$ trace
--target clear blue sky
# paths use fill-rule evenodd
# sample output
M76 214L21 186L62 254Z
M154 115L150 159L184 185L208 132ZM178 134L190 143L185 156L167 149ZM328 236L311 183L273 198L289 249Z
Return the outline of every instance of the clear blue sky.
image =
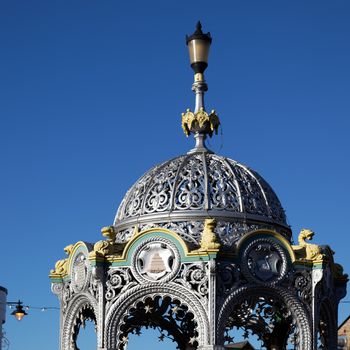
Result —
M274 187L286 211L296 239L300 227L311 227L316 233L315 242L331 245L336 252L336 258L350 272L349 235L349 215L350 45L350 1L261 0L233 1L134 1L0 0L0 116L1 170L0 175L1 251L0 284L8 288L10 300L22 299L28 305L58 305L56 297L51 294L48 273L57 259L64 258L63 246L81 240L93 242L100 239L100 228L110 224L125 192L141 174L156 163L186 152L194 142L183 135L180 125L180 113L195 103L191 90L192 78L184 37L192 32L198 18L214 38L206 77L209 85L206 108L218 110L223 126L223 136L211 141L212 148L223 154L248 165L257 171ZM12 350L58 349L58 311L43 313L33 310L20 324L9 317L5 326ZM348 305L342 304L340 315L341 320L350 312Z

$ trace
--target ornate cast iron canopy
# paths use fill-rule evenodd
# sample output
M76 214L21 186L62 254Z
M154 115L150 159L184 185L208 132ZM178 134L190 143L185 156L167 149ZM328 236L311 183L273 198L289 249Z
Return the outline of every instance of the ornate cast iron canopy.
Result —
M291 230L287 223L284 211L275 193L264 179L251 169L233 160L213 154L205 145L205 138L218 128L220 123L215 113L207 114L204 107L204 93L207 89L203 74L206 64L211 37L201 31L201 26L197 24L197 31L186 41L191 47L191 61L195 70L193 89L196 96L195 111L184 114L182 122L185 134L193 133L197 144L188 154L174 158L153 168L138 180L126 194L120 206L113 225L102 229L103 239L94 243L78 242L65 247L67 258L57 261L50 275L52 290L59 298L61 309L60 350L78 350L77 341L80 329L88 321L94 322L97 336L96 345L97 350L126 350L131 334L142 336L142 328L152 328L159 331L159 341L171 338L180 350L224 350L227 344L247 339L258 344L263 349L275 350L294 349L301 350L336 349L337 333L337 312L339 301L345 296L347 278L341 266L335 262L330 247L310 243L314 236L313 230L305 229L300 232L297 246L291 243ZM207 51L196 54L198 48Z

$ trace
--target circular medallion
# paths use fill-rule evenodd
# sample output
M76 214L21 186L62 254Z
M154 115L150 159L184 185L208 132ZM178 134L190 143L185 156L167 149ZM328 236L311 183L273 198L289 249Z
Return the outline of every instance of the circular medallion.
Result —
M243 274L248 281L266 285L274 285L280 282L286 276L288 262L286 254L283 248L277 243L274 240L266 238L259 238L250 243L243 251L242 256L242 262L241 269Z
M76 256L73 263L72 274L71 279L72 277L72 284L76 290L76 291L80 291L84 289L87 283L88 277L87 279L88 275L87 260L85 254L81 253L80 253L76 255Z
M136 249L132 257L132 264L131 269L136 279L140 282L166 282L171 280L177 273L180 267L180 256L175 244L165 238L159 237L152 237L142 242Z

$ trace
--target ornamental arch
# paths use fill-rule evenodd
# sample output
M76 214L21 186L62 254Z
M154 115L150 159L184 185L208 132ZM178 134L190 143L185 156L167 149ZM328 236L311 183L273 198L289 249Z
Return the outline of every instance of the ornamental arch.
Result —
M224 345L226 339L225 334L235 327L244 330L246 335L255 335L261 340L262 344L265 349L279 350L286 349L288 345L293 345L296 350L312 350L312 330L310 326L310 318L301 302L291 293L280 288L255 286L253 287L243 287L231 293L226 300L219 313L217 331L217 339L218 343Z
M77 341L80 329L83 325L84 328L86 321L91 321L95 324L96 332L98 334L98 326L97 322L98 318L98 308L94 299L88 294L80 294L75 297L70 301L66 311L62 318L61 335L61 349L78 350ZM96 338L96 347L97 345L97 336Z
M205 308L202 305L199 300L194 299L186 289L173 283L169 283L166 285L143 285L133 288L122 296L110 309L106 316L106 320L105 343L107 348L116 349L123 349L129 332L133 332L144 326L151 327L159 327L168 332L182 350L200 347L209 343L209 337L211 332Z

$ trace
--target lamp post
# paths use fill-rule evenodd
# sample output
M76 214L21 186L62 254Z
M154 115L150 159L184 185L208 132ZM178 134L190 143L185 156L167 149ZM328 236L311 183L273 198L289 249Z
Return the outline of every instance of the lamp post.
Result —
M202 26L199 20L197 23L195 32L191 35L186 37L186 43L188 47L190 59L191 66L195 73L194 78L194 82L192 88L196 95L196 101L194 113L198 112L202 107L205 111L204 100L204 92L208 90L208 87L205 81L204 76L204 72L208 65L209 50L212 42L212 39L210 33L204 34L202 31Z
M217 133L220 123L219 119L214 110L209 114L205 111L204 94L208 89L208 87L204 78L204 72L208 65L209 50L212 42L212 38L209 32L205 34L202 30L202 26L200 22L198 22L194 33L190 36L186 36L186 43L188 47L191 66L194 72L194 82L192 86L192 90L195 94L195 108L193 113L189 108L185 113L182 114L182 127L186 136L193 134L196 142L195 147L188 153L205 152L210 152L205 145L205 140L207 135L212 136L213 132Z

